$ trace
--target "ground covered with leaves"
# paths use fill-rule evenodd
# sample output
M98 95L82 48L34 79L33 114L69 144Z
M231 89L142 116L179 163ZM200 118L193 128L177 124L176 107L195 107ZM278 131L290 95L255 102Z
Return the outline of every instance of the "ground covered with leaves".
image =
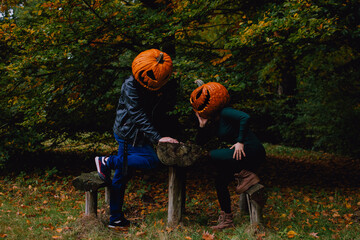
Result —
M108 207L104 200L104 193L100 191L98 218L84 217L84 193L75 190L71 181L82 172L94 171L93 161L89 154L84 155L75 151L71 154L47 153L38 162L33 156L10 172L4 172L0 179L0 239L288 239L360 239L360 203L359 180L360 160L341 157L319 152L312 152L279 146L266 145L268 160L260 176L266 188L268 198L263 213L264 223L262 228L255 229L249 223L249 216L239 213L238 198L234 191L235 184L230 185L236 228L214 233L209 227L216 223L219 209L214 188L214 169L204 160L187 169L187 185L186 212L180 225L174 228L169 228L166 223L167 217L167 201L168 175L166 167L150 172L138 171L129 183L125 200L125 214L134 224L125 231L115 231L107 229L108 215Z

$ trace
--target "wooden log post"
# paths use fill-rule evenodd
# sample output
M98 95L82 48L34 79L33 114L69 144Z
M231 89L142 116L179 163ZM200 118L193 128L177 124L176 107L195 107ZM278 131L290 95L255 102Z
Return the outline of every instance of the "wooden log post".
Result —
M196 145L187 143L187 144L159 143L157 147L157 154L161 162L165 165L169 166L169 175L168 198L168 217L167 222L169 227L174 227L179 224L182 219L182 215L185 211L186 181L186 167L190 166L200 157L202 152L200 147Z
M241 215L249 215L248 201L247 200L246 193L242 193L241 195L240 193L239 202L239 208Z
M184 180L184 176L185 172L182 168L175 166L170 166L169 169L169 175L168 198L168 225L172 227L177 225L181 221L184 208L183 189L185 183Z
M83 173L79 176L75 178L72 183L74 187L78 190L85 191L85 215L87 216L92 215L96 216L97 215L98 193L98 189L105 187L105 200L109 202L109 192L110 192L106 183L99 178L98 175L97 170L93 172L87 173Z
M262 214L262 210L266 202L266 195L264 186L260 184L255 184L255 185L251 187L244 193L246 197L246 200L248 205L248 209L250 217L250 224L262 224L263 222Z
M108 204L110 204L110 187L106 186L105 189L105 202Z
M88 216L92 215L96 216L97 214L97 197L98 191L96 190L94 191L86 191L85 194L85 215Z

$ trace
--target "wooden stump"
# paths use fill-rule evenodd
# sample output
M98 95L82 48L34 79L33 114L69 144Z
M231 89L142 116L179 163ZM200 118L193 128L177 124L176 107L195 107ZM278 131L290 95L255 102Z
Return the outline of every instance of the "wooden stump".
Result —
M168 200L168 226L173 227L179 224L182 218L182 214L184 213L185 209L186 183L186 167L191 166L201 155L202 151L200 147L196 145L192 144L183 144L163 143L159 143L157 147L157 154L161 162L169 167L169 177Z
M168 226L173 227L179 224L179 223L182 219L182 215L184 210L184 187L186 175L186 173L185 169L178 167L174 166L170 166L169 169L169 175L168 198Z
M262 224L263 221L262 216L262 210L266 202L266 195L264 186L260 184L255 184L255 185L251 187L244 193L240 195L240 209L245 207L243 206L245 201L244 196L246 197L246 201L248 206L248 210L250 217L250 224Z
M95 215L96 217L97 213L97 198L98 192L97 190L95 191L86 191L85 194L85 214L86 216Z
M108 188L108 185L98 177L98 175L97 170L93 172L87 173L83 173L79 176L74 179L72 183L74 187L78 190L85 191L85 215L89 216L90 215L97 215L98 191L99 188L105 187L105 199L108 203L109 199L109 196L110 192Z
M242 193L241 195L240 193L239 201L239 205L240 213L243 215L249 215L248 201L247 200L246 193Z
M181 143L177 144L173 143L164 143L160 142L157 146L157 154L161 162L165 165L170 166L174 166L185 167L190 166L201 156L202 150L198 145L187 143Z

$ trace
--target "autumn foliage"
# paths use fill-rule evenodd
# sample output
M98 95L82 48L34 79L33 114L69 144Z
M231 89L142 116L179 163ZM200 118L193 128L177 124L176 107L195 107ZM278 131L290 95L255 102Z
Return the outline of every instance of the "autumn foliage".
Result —
M219 82L229 90L234 107L249 112L253 118L253 127L263 141L335 152L355 156L359 154L359 129L354 124L360 120L359 103L359 36L357 0L327 1L295 0L277 1L190 1L186 0L142 1L57 0L45 1L1 1L0 6L0 137L1 163L19 153L41 149L45 140L53 139L54 147L63 137L86 131L111 132L114 112L123 79L131 74L131 64L136 55L145 50L155 48L167 52L174 61L174 73L171 79L179 84L176 108L170 113L178 117L184 129L191 132L193 115L188 99L195 87L194 80L201 79L205 82Z

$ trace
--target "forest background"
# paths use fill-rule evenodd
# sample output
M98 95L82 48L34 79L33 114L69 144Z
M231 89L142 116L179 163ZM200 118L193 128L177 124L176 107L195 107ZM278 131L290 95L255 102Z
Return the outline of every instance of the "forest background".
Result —
M123 80L131 74L131 62L139 52L152 48L158 48L168 53L174 61L174 73L171 81L178 83L176 105L169 114L180 120L185 138L190 138L194 120L188 97L195 87L194 79L221 82L230 92L234 107L249 113L252 117L252 127L263 142L319 150L351 156L359 156L360 129L358 125L360 118L359 42L360 38L358 1L352 0L342 0L230 1L225 0L211 1L164 0L152 1L85 0L21 1L14 0L1 2L0 29L0 165L19 153L32 152L55 145L65 138L76 138L79 132L111 133L115 110Z

